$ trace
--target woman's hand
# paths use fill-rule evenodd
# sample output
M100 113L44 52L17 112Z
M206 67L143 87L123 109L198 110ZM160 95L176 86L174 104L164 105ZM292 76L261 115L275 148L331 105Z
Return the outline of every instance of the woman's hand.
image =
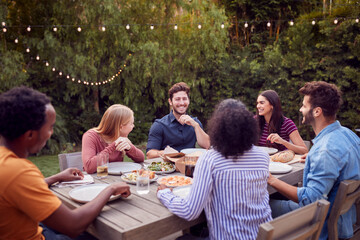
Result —
M123 137L119 137L115 142L116 150L118 151L122 151L127 150L127 151L131 149L131 145L132 145L131 141L127 138Z
M165 184L160 184L157 189L157 191L162 190L168 188L168 186L167 188ZM171 190L172 192L172 189Z
M273 133L271 134L267 137L267 141L268 139L271 143L275 143L273 142L280 144L282 144L286 141L280 137L277 133Z
M268 181L267 181L270 186L272 186L272 184L278 179L276 178L270 173L269 172L269 176Z

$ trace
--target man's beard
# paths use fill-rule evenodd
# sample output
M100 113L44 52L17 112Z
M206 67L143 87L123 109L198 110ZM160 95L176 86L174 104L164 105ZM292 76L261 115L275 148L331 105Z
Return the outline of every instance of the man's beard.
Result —
M303 119L302 124L306 125L310 125L315 121L312 112L313 114L313 107L309 112L308 111L304 117L303 115Z
M177 114L178 115L185 115L186 114L187 108L184 113L181 113L176 110L177 109L173 107L173 112Z

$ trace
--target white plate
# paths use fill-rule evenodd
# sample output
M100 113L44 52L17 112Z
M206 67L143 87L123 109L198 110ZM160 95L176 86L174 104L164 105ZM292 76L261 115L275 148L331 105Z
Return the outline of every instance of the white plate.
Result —
M129 174L130 174L132 173L128 173L121 175L121 179L126 182L132 184L136 184L136 181L133 181L126 178ZM158 179L158 175L155 174L155 177L152 179L150 179L150 183L153 182L154 182Z
M270 173L274 174L278 174L287 173L291 171L292 170L292 166L282 163L278 162L270 162L269 167L269 169Z
M141 169L141 165L137 163L127 162L110 162L109 165L108 173L114 175L121 175L121 173L132 172L130 171L137 170Z
M191 188L191 185L187 185L189 186L178 187L174 188L173 191L174 194L182 198L186 198L190 192Z
M278 149L269 147L261 146L256 146L266 152L270 155L274 154L278 152Z
M173 169L168 171L154 171L147 168L152 164L150 163L151 164L147 164L145 167L146 169L152 171L156 173L154 174L165 174L174 172L176 169L175 165L173 163Z
M159 178L157 181L158 184L162 184L161 183L163 179L174 178L174 180L172 184L166 183L168 184L164 184L168 187L173 187L171 188L177 187L188 186L186 185L178 185L178 181L177 183L176 178L180 178L179 177L186 179L190 179L190 183L187 185L191 185L193 180L192 179L191 177L177 175L175 176L167 176Z
M110 186L107 184L89 184L91 185L80 186L72 189L69 193L70 198L74 200L75 201L82 203L86 203L92 200L103 190L108 186ZM115 196L111 196L109 200L110 201L118 198L122 195L119 195Z
M191 154L191 153L199 151L200 152L204 153L208 150L207 149L201 148L187 148L180 151L185 154Z

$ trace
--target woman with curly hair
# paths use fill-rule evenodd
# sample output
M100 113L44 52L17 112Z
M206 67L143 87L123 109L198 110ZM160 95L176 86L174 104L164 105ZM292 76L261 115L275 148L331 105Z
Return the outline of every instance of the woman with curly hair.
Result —
M256 239L259 225L272 219L267 188L267 180L269 176L269 155L254 145L257 140L258 133L255 119L242 102L232 99L228 99L223 101L218 105L209 122L209 135L213 149L209 150L199 158L195 169L192 187L188 196L184 199L174 195L164 184L159 186L157 195L161 202L172 212L178 216L187 220L196 219L205 209L209 231L210 239Z
M293 151L299 154L304 154L308 152L308 150L303 140L300 135L296 126L292 120L284 116L282 110L279 95L273 90L268 90L261 92L257 99L257 112L256 116L258 123L260 131L260 137L258 143L259 146L266 146L275 148L281 151L288 149Z
M84 169L87 173L92 173L96 172L96 155L99 153L109 153L109 162L122 161L125 154L136 162L143 162L145 157L142 151L134 146L128 138L128 135L134 127L134 120L133 111L126 106L119 104L114 104L106 110L102 118L98 127L89 130L83 135L82 142L82 158Z

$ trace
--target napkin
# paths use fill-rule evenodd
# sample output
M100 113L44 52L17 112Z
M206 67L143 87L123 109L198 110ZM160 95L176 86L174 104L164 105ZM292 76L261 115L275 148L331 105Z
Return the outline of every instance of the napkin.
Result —
M83 179L81 180L65 181L57 184L56 186L60 187L58 188L73 186L78 186L83 185L90 184L94 183L94 180L92 176L91 175L85 174Z

